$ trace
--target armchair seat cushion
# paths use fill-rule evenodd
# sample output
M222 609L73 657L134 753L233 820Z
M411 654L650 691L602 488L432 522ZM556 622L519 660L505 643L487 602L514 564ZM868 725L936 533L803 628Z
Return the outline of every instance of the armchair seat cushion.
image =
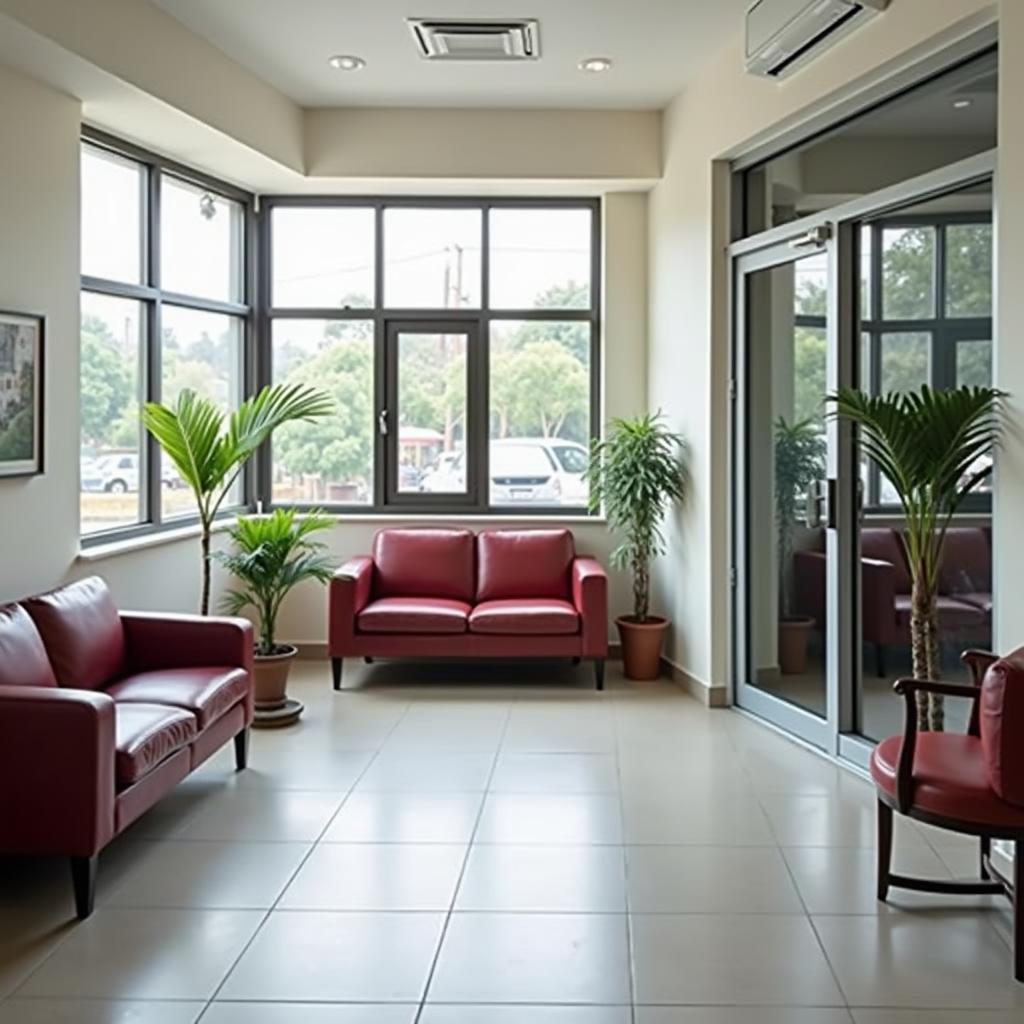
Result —
M573 605L567 601L554 599L501 599L482 602L473 609L469 617L469 630L474 633L506 635L570 635L579 632L580 618Z
M123 789L136 783L167 758L193 741L199 731L195 716L182 709L154 704L134 703L115 703L115 775L118 788Z
M917 736L914 761L912 807L916 810L953 820L998 828L1024 829L1024 808L1018 808L1000 799L991 787L981 740L977 737L955 734L924 732ZM892 798L896 798L896 775L903 737L895 736L885 740L875 748L869 765L875 784Z
M357 615L357 630L366 633L431 634L457 634L466 632L470 605L463 601L443 598L411 598L392 597L382 598L372 602Z
M980 626L984 625L986 618L982 609L959 598L941 595L937 596L937 611L939 621L942 627L951 629ZM895 599L896 614L898 625L910 629L912 599L910 594L896 594Z
M181 668L143 672L126 677L109 686L106 692L119 703L157 704L183 709L194 716L201 730L206 728L237 704L245 700L249 686L247 673L241 668L221 667Z

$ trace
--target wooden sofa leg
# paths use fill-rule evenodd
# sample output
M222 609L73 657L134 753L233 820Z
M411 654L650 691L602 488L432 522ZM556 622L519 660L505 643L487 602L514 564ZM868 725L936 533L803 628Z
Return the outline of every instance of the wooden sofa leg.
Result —
M980 837L980 854L979 858L980 868L980 879L988 881L991 877L988 868L988 862L991 855L991 839L986 836Z
M370 656L364 656L364 663L368 665L373 664L374 659Z
M341 658L334 657L332 661L333 687L336 692L342 690L342 668L343 662Z
M98 855L94 855L90 857L72 857L70 863L76 912L78 920L84 920L90 916L94 909L96 878Z
M235 735L234 740L236 770L241 771L247 768L248 760L250 729L247 727Z
M604 689L604 675L605 663L604 659L599 658L594 661L596 689L600 691Z
M893 837L893 811L891 807L879 799L877 805L877 897L879 901L885 901L888 895Z

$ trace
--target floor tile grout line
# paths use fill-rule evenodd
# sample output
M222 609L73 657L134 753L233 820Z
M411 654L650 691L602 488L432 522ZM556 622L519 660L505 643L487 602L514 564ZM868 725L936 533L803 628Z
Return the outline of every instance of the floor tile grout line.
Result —
M626 930L626 951L631 1024L636 1024L636 984L629 877L629 860L626 843L627 835L625 816L625 803L622 797L621 743L619 710L613 698L612 705L612 719L615 748L614 754L616 777L619 789L619 809L621 837L623 841L622 854L624 897L626 916L625 926Z
M341 810L350 797L359 781L379 755L382 743L350 786L334 811L310 846L307 852L279 892L273 903L265 912L253 933L225 972L194 1023L200 1024L235 969L249 950L276 909L285 893L308 861ZM384 744L406 717L412 702L406 702L404 708L385 738Z
M507 709L503 726L497 741L487 782L487 787L482 796L472 830L469 837L459 874L452 892L451 902L445 917L423 989L418 1008L413 1019L413 1024L418 1024L424 1011L451 920L454 913L463 880L474 846L474 840L486 807L490 784L496 770L501 753L502 745L511 717L513 700Z

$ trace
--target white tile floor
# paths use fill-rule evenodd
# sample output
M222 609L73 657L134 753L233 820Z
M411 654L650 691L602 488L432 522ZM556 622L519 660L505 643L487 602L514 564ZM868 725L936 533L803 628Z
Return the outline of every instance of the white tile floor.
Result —
M237 776L227 749L110 847L101 859L98 910L87 923L74 923L65 864L58 861L0 861L0 1024L543 1024L1003 1024L1024 1020L1024 987L1012 982L1005 904L986 898L967 900L898 893L882 907L873 899L874 810L870 786L737 713L705 710L668 683L626 685L613 669L606 693L594 693L587 669L346 665L348 691L332 693L326 664L300 663L292 689L308 708L299 727L254 734L250 770ZM974 849L956 836L899 822L896 867L940 878L973 870Z

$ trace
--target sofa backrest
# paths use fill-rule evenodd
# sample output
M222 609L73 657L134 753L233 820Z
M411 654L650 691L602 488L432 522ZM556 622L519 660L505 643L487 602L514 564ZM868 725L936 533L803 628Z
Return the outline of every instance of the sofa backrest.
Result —
M18 604L0 605L0 686L56 687L57 681L42 639L33 621L26 611Z
M1008 802L1019 806L1024 805L1024 649L1020 649L990 665L984 677L979 698L979 715L980 735L989 784L999 797Z
M424 528L395 528L378 531L373 542L374 581L373 588L375 597L434 597L473 602L475 589L475 563L474 534L469 530Z
M960 593L992 593L992 570L990 545L984 529L979 527L957 527L947 530L942 563L940 585L942 593L954 595Z
M44 644L59 686L83 689L101 689L124 672L125 660L125 641L122 623L112 596L104 580L94 576L67 585L45 594L27 599L21 603L32 618Z
M477 536L478 572L476 599L480 601L526 598L568 599L570 591L570 569L575 556L573 534L567 529L484 530Z
M907 564L902 540L896 530L886 527L864 528L861 533L861 557L888 562L894 566L894 588L896 594L911 594L912 582Z

